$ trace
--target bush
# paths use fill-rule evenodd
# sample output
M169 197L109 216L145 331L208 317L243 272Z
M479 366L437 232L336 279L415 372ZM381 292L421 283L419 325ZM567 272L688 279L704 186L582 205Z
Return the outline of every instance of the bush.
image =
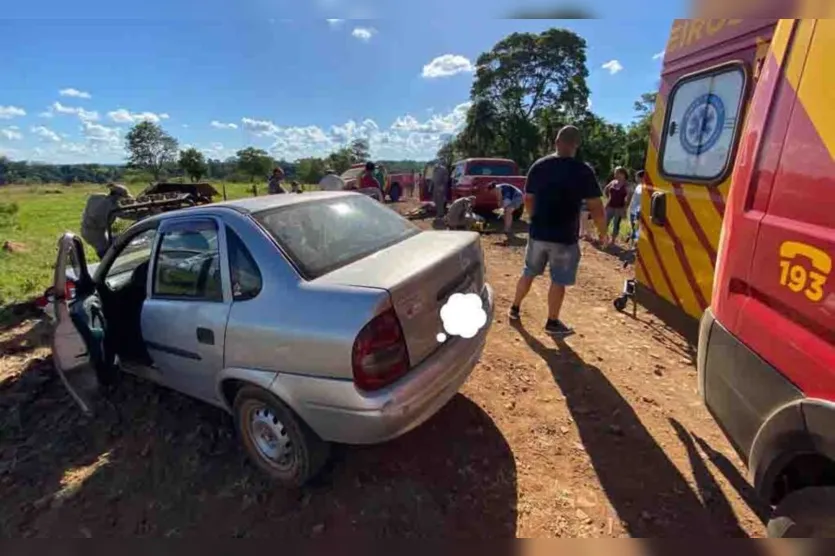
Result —
M0 228L13 227L17 222L17 214L19 210L17 203L0 203Z

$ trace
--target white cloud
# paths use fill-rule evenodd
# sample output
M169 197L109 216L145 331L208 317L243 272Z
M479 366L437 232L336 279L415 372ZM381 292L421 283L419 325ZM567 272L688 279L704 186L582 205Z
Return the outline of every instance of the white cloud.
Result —
M135 124L144 121L149 121L154 123L158 123L162 120L168 119L169 115L165 113L158 114L150 112L132 113L125 109L119 109L108 113L109 118L113 121L120 124L131 123Z
M89 142L101 144L110 148L116 148L120 146L121 142L121 138L119 129L89 122L82 122L82 133Z
M352 36L362 41L367 42L378 32L373 28L357 27L352 31Z
M663 59L666 53L666 51L662 50L662 51L654 55L653 55L652 59L654 60L658 60Z
M276 134L279 129L273 122L264 120L257 120L245 117L241 121L244 129L255 134L255 135L260 137L265 136L271 136Z
M238 128L237 124L233 123L223 123L215 120L210 123L211 127L218 129L228 129L232 130Z
M59 91L59 96L64 96L84 99L88 99L92 98L90 93L73 88L67 88Z
M20 140L24 137L20 132L18 126L10 126L5 128L0 128L0 136L4 137L8 140Z
M422 76L429 79L453 76L460 73L470 73L475 71L475 67L469 59L461 55L445 54L434 59L428 64L424 66Z
M323 156L351 143L355 138L368 140L373 158L399 159L403 158L426 159L433 158L444 140L463 128L470 103L462 103L446 114L436 114L423 122L408 114L397 119L389 128L383 128L371 118L359 121L352 120L340 125L333 125L326 129L315 126L281 127L272 122L251 120L243 127L259 131L260 136L274 138L269 150L275 157L290 160L310 156Z
M617 60L612 60L602 65L602 68L608 70L612 76L620 72L624 69L623 65Z
M13 106L0 106L0 119L11 119L15 117L21 117L26 115L26 111L21 108Z
M207 147L200 149L204 154L208 158L223 160L235 155L235 149L229 148L218 142L213 142Z
M87 111L82 108L78 108L66 106L57 101L52 104L47 112L40 114L44 117L51 117L56 113L74 115L83 121L97 121L99 118L99 114L95 111Z
M332 27L337 27L341 25L344 21L344 19L326 19L327 23Z
M31 132L45 140L56 142L61 142L61 137L56 133L48 128L44 126L36 126L31 128Z

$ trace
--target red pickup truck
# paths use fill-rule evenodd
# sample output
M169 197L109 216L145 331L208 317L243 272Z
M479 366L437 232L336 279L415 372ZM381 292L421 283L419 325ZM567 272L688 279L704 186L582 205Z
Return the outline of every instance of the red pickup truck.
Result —
M472 158L455 163L451 172L451 201L462 197L475 196L474 211L480 214L489 214L501 207L494 193L488 191L488 186L492 183L505 183L517 186L524 194L526 183L526 176L521 175L517 164L513 161L508 159L486 158ZM514 218L519 219L525 210L520 208L514 214Z

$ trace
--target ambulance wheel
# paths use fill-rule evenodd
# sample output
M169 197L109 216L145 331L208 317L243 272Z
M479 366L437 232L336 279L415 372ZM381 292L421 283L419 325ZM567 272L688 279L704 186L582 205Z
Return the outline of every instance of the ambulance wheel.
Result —
M520 208L513 212L513 220L516 221L522 220L521 219L524 213L524 207L520 207Z
M830 538L835 537L835 487L810 487L790 493L778 504L767 526L768 538Z
M400 185L397 183L395 183L390 186L389 197L393 203L397 203L400 199L402 195L402 191Z
M628 297L624 295L615 299L613 304L616 310L620 312L624 311L626 309L628 301Z

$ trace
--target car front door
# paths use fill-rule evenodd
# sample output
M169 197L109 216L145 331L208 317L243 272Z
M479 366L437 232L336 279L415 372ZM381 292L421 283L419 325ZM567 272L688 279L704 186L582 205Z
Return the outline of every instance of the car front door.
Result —
M106 376L105 366L112 365L112 357L108 356L105 341L105 324L99 301L87 267L83 244L80 238L71 233L65 233L58 242L58 256L55 267L53 286L48 292L48 297L52 304L54 324L52 343L53 364L61 380L73 399L86 414L92 414L92 399L99 388L99 375Z
M214 381L224 365L224 345L226 325L232 301L224 228L216 218L177 218L164 222L160 227L154 252L147 299L142 309L141 322L142 335L146 346L165 383L176 390L211 403L218 403Z

